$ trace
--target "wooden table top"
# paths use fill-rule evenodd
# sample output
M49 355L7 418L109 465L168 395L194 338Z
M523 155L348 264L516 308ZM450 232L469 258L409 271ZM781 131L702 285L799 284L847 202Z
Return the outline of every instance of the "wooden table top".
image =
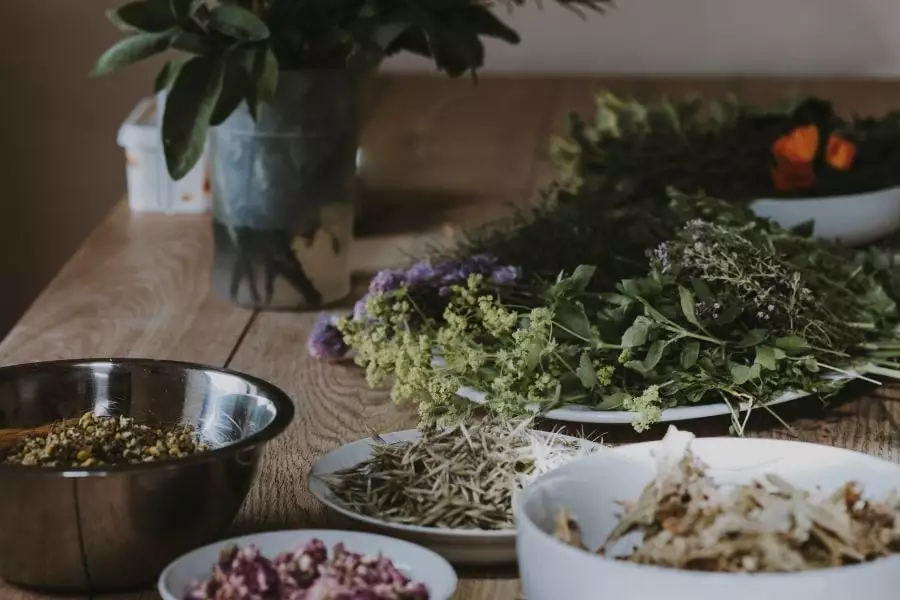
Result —
M415 425L414 411L391 404L385 390L368 390L357 368L314 361L306 355L305 340L316 315L249 311L212 297L210 290L211 237L207 217L134 215L121 203L92 234L0 346L0 364L67 358L128 356L191 361L232 368L272 381L293 396L298 412L291 428L268 448L256 482L235 525L237 531L309 527L323 524L323 510L306 492L306 474L313 459L336 446L367 436L371 430L392 431ZM364 174L365 221L360 248L415 248L408 235L444 235L449 227L482 222L504 214L510 203L525 203L551 174L546 149L550 134L561 131L569 110L591 111L593 91L607 86L643 98L696 91L719 94L731 90L747 101L770 101L793 89L830 97L842 110L873 114L900 106L900 81L653 80L578 78L485 78L475 87L468 81L393 75L377 81L363 142L367 158ZM900 462L898 390L885 385L823 410L815 401L782 412L800 439L856 449ZM463 579L457 598L471 600L512 600L520 596L516 579ZM605 430L610 441L660 438L660 426L636 437L628 426ZM773 420L756 415L751 435L784 436L789 434ZM727 420L709 419L690 424L702 434L725 434ZM2 600L32 600L43 597L0 584ZM117 597L130 600L157 598L155 591Z

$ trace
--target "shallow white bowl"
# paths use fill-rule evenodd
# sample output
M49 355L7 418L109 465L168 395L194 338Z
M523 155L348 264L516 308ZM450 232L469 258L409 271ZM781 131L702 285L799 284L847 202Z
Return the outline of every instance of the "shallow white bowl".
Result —
M865 564L793 574L724 574L702 573L639 565L603 558L564 544L553 537L554 519L561 508L571 509L581 527L587 547L599 547L617 523L617 500L635 500L656 471L652 453L660 446L659 441L625 446L573 461L535 479L517 498L516 515L518 531L517 550L523 587L528 600L594 600L601 597L622 600L645 600L658 597L668 600L844 600L855 598L870 600L894 600L900 592L900 555ZM900 466L865 454L824 446L796 442L756 439L708 438L693 440L692 450L711 467L711 475L722 482L746 482L774 472L800 488L813 489L819 486L830 492L852 479L864 486L864 495L877 498L900 486Z
M867 193L817 198L793 199L758 199L749 206L756 215L774 220L785 228L790 228L810 220L814 221L813 235L817 238L831 240L847 245L859 245L873 242L900 229L900 186Z
M254 534L222 541L195 550L181 557L169 565L161 574L158 583L158 591L164 600L183 600L184 595L195 582L208 577L222 549L231 545L245 546L256 545L265 556L272 558L282 552L293 551L315 537L322 540L330 551L337 544L343 542L348 551L369 555L381 554L393 561L395 565L413 580L425 584L432 600L449 600L457 587L457 578L453 569L443 558L428 550L404 541L366 533L326 530L297 530Z
M373 447L377 443L372 437L344 445L322 456L313 464L308 483L310 492L330 510L344 519L352 527L387 535L415 543L434 551L455 565L466 568L509 567L516 564L515 529L491 531L453 529L415 526L392 523L360 514L348 508L335 498L323 481L315 476L331 474L340 470L352 467L369 458ZM420 433L415 429L380 435L387 444L418 439ZM578 440L591 448L600 446L587 440ZM567 436L558 436L562 439L576 440Z

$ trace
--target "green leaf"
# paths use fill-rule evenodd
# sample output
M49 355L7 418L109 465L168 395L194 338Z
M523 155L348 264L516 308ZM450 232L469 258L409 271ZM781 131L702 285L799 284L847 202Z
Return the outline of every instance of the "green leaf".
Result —
M181 31L177 33L172 44L173 48L186 52L199 55L204 55L210 53L212 49L211 41L204 35L198 33Z
M393 22L384 24L377 28L373 33L371 37L372 42L375 43L382 52L386 51L391 44L399 37L410 28L412 24L408 22Z
M247 99L254 120L258 118L260 108L273 97L277 88L279 76L279 67L277 58L267 45L258 45L245 54L244 60L250 83L248 88Z
M691 291L684 287L679 285L679 292L681 309L686 319L692 324L702 329L702 326L696 316L696 310L695 299Z
M210 126L217 126L227 119L247 96L248 84L246 73L243 67L237 60L230 58L225 61L222 88L214 111L210 119Z
M500 39L511 44L519 44L520 38L516 31L512 29L504 23L488 8L479 6L471 6L467 12L466 19L471 25L475 27L478 34Z
M172 12L180 22L196 14L200 7L205 4L205 0L168 0Z
M573 272L573 273L569 279L573 282L573 290L579 292L584 292L589 285L596 271L596 267L589 265L579 265Z
M751 368L745 365L733 365L730 370L734 383L738 385L742 385L750 381L753 375Z
M699 357L700 347L700 343L694 339L685 344L681 354L680 363L682 369L688 370L695 366Z
M582 353L576 373L583 386L588 389L592 389L600 383L595 369L588 353Z
M581 306L571 302L564 302L560 301L557 305L554 312L554 320L565 329L586 341L593 340L593 335L590 322Z
M243 41L261 41L270 37L269 27L255 14L249 10L234 4L220 4L213 9L209 16L209 23L211 27L223 34L232 38Z
M157 76L154 88L157 93L169 89L177 76L178 73L188 59L182 58L178 58L167 61Z
M738 347L745 348L756 346L761 343L767 338L767 334L766 330L758 329L754 329L747 332L737 344Z
M774 348L767 346L756 346L756 355L755 362L765 369L772 371L777 370L777 360Z
M177 21L169 5L169 0L138 0L128 3L115 10L111 10L107 12L108 19L121 30L127 32L139 32L158 33L166 31L175 26Z
M649 333L649 323L645 320L636 320L634 324L625 331L622 337L621 345L626 348L638 347L643 345L646 343Z
M625 401L631 397L628 393L622 392L618 392L611 394L602 396L602 402L597 405L596 409L601 411L614 410L621 408Z
M645 372L652 370L658 365L662 357L664 351L668 344L668 342L662 340L658 340L652 343L643 362L643 367Z
M787 336L776 339L776 347L787 352L798 351L802 351L808 349L808 344L802 337L796 336Z
M223 63L219 57L210 56L192 58L180 70L168 95L162 127L163 142L168 170L171 176L177 180L183 178L197 162L203 153L210 120L219 98L223 80Z
M131 65L149 57L163 52L171 46L173 38L173 31L168 31L159 33L140 33L124 38L108 49L98 60L91 74L95 76L105 75Z

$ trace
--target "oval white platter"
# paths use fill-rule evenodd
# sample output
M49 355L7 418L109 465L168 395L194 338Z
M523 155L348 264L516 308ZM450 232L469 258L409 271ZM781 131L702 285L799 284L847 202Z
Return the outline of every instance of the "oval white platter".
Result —
M333 496L325 482L317 476L328 475L340 470L352 467L369 458L373 447L380 442L372 438L366 438L340 447L320 457L312 466L308 481L309 492L329 509L357 528L398 538L420 545L437 553L455 565L469 568L478 567L510 567L516 563L515 529L490 531L424 527L391 523L360 514L345 506ZM416 440L420 434L416 429L379 435L388 444ZM583 448L590 450L601 448L600 444L574 437L553 434L559 439L581 443Z
M873 242L900 229L900 186L866 193L826 197L787 199L760 199L750 204L750 208L757 216L771 219L787 229L811 220L814 221L813 236L847 245L859 245Z
M383 555L413 581L425 584L433 600L450 600L457 586L458 580L455 572L445 559L426 549L404 541L383 536L356 532L325 530L296 530L253 534L221 541L194 550L178 558L165 568L159 577L157 589L164 600L182 600L192 585L209 577L221 551L226 547L235 545L242 548L255 544L264 556L272 558L283 552L292 552L312 539L318 539L326 544L330 556L335 544L343 543L348 551L366 555Z
M631 411L605 411L593 410L589 407L576 405L567 405L560 408L551 410L541 416L548 419L566 422L601 424L631 424L639 414ZM760 409L763 405L755 405L751 407L750 403L742 403L735 408L723 402L717 403L679 406L663 410L659 421L663 423L704 418L731 414L735 410L745 412L750 409ZM457 395L478 404L484 404L486 400L485 392L465 387L456 391ZM763 406L770 407L807 397L812 394L804 392L786 392ZM855 373L860 376L872 371L871 367L857 369ZM852 375L836 375L829 378L838 379L848 379ZM530 407L530 410L537 411L537 407Z

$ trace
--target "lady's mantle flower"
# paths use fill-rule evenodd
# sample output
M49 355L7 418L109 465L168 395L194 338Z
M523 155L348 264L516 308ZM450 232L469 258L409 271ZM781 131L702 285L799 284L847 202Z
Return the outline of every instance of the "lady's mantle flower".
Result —
M329 315L322 315L318 319L307 341L307 348L310 355L315 358L326 360L339 360L345 358L349 348L337 326L339 318Z

